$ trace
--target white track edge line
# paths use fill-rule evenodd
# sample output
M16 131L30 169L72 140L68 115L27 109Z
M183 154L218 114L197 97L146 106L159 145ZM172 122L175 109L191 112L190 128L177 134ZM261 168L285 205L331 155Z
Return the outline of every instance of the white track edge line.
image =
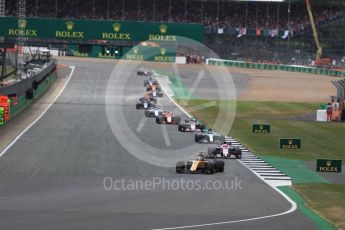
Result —
M250 171L266 184L276 191L277 192L282 196L291 204L291 208L285 212L264 216L238 220L231 221L225 222L220 222L204 224L174 227L162 228L150 229L153 230L166 230L181 229L192 228L209 226L227 224L242 222L245 222L255 220L266 219L284 215L289 214L297 210L297 204L289 197L284 193L277 188L277 187L270 184L267 181L254 171L248 167L242 162L240 160L236 160ZM192 117L189 113L185 111L182 107L173 100L171 96L167 95L165 90L163 86L161 86L164 92L173 103L184 112L187 116ZM159 75L162 76L160 74L156 74L154 70L153 71L155 75Z
M183 112L190 118L192 118L192 116L183 108L168 94L167 93L164 87L160 84L163 91L164 91L165 95L167 95L170 100ZM163 75L158 74L153 70L151 71L155 74L153 75L157 75L161 76ZM159 79L156 80L160 83Z
M56 101L60 96L66 87L70 80L72 75L73 75L75 68L74 66L70 66L70 67L72 70L66 82L63 87L53 100L44 110L34 121L30 124L20 133L12 140L10 144L9 144L1 151L0 156L1 157L20 139L28 130L40 120L51 107Z

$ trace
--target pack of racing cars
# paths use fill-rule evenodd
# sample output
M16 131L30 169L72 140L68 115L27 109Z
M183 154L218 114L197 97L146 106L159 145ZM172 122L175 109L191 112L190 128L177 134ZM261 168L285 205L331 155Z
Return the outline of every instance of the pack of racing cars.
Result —
M157 98L159 97L163 97L163 94L160 87L159 82L151 77L147 78L149 79L144 80L144 87L146 88L146 92L144 93L144 97L140 98L136 104L136 109L144 109L146 113L144 113L146 117L152 117L156 118L156 123L159 124L179 124L181 119L180 117L175 115L171 112L162 110L157 104ZM137 74L141 76L149 76L153 75L151 71L140 69ZM147 74L150 72L152 74Z
M146 91L152 95L154 97L163 97L163 93L161 89L157 80L150 78L146 80L144 80L144 86L146 87Z
M149 70L141 69L136 73L140 76L148 76L150 77L143 82L146 89L144 97L140 98L136 104L136 109L145 109L145 117L151 117L155 118L157 124L176 124L179 132L195 132L194 136L195 142L202 144L209 144L206 154L205 152L199 153L195 159L184 161L180 161L176 163L176 173L183 174L211 174L219 172L224 172L225 163L222 159L228 159L233 158L238 159L242 159L242 150L235 146L233 146L225 140L225 136L216 132L211 129L207 129L203 123L193 118L191 118L181 121L181 117L177 116L171 112L163 110L160 106L157 105L157 97L163 97L163 93L159 84L158 80L152 78L152 72Z

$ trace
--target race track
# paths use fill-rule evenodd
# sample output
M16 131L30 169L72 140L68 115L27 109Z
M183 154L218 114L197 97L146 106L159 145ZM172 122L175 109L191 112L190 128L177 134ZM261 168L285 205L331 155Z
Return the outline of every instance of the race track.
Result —
M292 205L277 192L262 181L236 160L226 160L225 172L212 175L177 175L173 168L158 167L144 162L134 157L121 145L112 132L106 115L105 94L109 77L115 64L85 59L81 61L62 61L63 64L75 66L74 74L63 93L43 117L16 142L0 159L0 229L127 229L155 229L234 221L273 215L287 211ZM124 106L123 111L129 122L129 128L136 133L142 141L158 148L173 149L187 146L193 142L194 138L193 134L179 133L176 126L165 126L170 139L168 146L162 132L162 128L151 119L147 119L140 132L136 132L144 114L143 110L135 110L135 100L128 100ZM150 191L140 190L132 191L105 189L103 185L105 177L121 180L144 180L163 179L169 182L183 178L203 185L209 180L218 180L224 184L230 181L241 181L240 185L241 189L222 190L168 190L162 183ZM298 211L289 214L275 217L224 224L200 226L192 229L315 229L315 225ZM128 81L126 97L144 92L142 81L146 78L133 75ZM166 109L176 109L165 96L161 101ZM131 140L128 141L125 145L132 145Z

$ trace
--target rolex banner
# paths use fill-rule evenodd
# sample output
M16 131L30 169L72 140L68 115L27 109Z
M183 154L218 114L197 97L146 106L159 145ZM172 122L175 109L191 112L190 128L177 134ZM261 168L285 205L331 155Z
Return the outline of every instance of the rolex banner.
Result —
M270 133L270 125L264 124L253 124L252 132L255 133Z
M167 62L175 62L176 56L176 48L168 47L156 47L140 46L136 46L129 50L123 57L123 59L131 60L144 61Z
M301 139L297 139L283 138L285 139L280 139L280 149L301 149Z
M342 165L342 161L340 160L322 159L317 159L316 167L316 171L321 172L333 172L340 173L341 171Z
M199 42L203 42L203 26L200 24L188 24L166 23L154 23L127 21L126 22L105 20L88 20L66 19L52 19L34 18L20 19L13 17L0 17L0 36L9 37L14 37L19 36L31 38L56 39L69 40L107 40L126 41L137 42L141 41L162 42L175 42L183 40L182 37L191 39Z

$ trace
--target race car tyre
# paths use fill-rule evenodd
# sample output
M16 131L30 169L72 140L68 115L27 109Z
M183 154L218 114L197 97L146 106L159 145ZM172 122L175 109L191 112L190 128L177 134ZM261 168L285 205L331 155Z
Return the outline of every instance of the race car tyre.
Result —
M181 161L179 161L178 163L177 161L176 168L176 172L179 173L184 173L185 169L185 162Z
M236 147L235 150L236 154L242 154L242 150L240 148Z
M212 154L207 154L206 157L208 159L216 159L216 155Z
M197 127L201 130L203 130L207 127L205 125L199 124L198 126L200 127Z
M140 104L136 104L136 109L140 109L141 105Z
M156 123L161 124L165 124L166 123L166 119L165 121L164 117L163 117L159 116L161 117L156 117Z
M174 124L178 124L180 121L180 117L172 117L172 123Z
M216 161L215 166L216 173L217 172L224 172L224 164L225 166L224 161Z
M215 149L216 151L216 147L214 147L210 146L209 148L208 146L208 152L207 150L208 155L215 157L214 154Z
M195 141L198 143L209 143L209 139L206 135L206 137L203 135L201 135L195 134Z
M184 132L186 129L185 125L181 124L178 124L178 129L179 131Z
M219 141L223 143L225 142L225 136L224 135L220 135L219 137Z
M207 135L206 137L203 137L199 138L198 143L210 143L210 139Z
M236 149L235 147L235 154L237 159L241 159L242 157L242 150L237 147Z
M208 174L213 174L215 171L215 164L212 162L208 162L207 165L207 171L210 173Z

